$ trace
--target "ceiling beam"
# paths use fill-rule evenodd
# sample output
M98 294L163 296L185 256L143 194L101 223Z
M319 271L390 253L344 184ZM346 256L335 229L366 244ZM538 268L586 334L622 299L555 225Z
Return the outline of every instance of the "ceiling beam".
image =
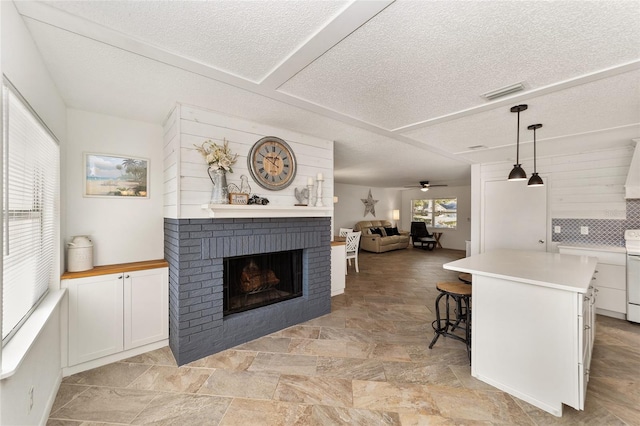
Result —
M303 45L280 63L267 77L260 82L260 86L266 89L276 90L282 85L318 58L390 5L395 0L377 0L373 1L354 1L348 5L320 30L309 38Z

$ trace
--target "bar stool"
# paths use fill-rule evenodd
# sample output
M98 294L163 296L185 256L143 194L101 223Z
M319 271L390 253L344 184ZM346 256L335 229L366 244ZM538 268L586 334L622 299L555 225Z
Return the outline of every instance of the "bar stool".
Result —
M472 275L468 273L461 273L458 275L458 279L464 283L468 284L472 284Z
M458 282L442 282L437 284L437 288L440 292L435 302L436 314L436 319L432 323L435 334L429 346L431 350L441 335L461 341L466 345L469 357L471 360L471 308L470 304L472 289L470 285ZM440 300L445 296L445 308L446 316L442 318L440 310ZM449 302L450 298L454 300L456 308L452 316ZM457 328L464 330L464 338L452 333ZM464 327L460 325L464 321Z

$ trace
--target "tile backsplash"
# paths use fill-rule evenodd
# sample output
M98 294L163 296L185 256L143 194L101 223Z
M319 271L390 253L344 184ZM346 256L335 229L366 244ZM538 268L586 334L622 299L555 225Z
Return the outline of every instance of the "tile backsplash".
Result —
M624 235L625 229L640 229L640 199L631 199L626 201L626 220L614 219L552 219L552 241L555 242L620 246L625 246ZM583 226L588 227L588 235L582 235L580 231ZM557 225L561 227L561 233L555 233L553 231Z

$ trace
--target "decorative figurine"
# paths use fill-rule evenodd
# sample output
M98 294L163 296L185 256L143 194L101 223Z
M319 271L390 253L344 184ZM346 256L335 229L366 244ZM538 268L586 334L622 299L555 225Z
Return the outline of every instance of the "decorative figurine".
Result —
M269 200L265 198L259 197L258 195L254 195L250 197L248 201L248 204L265 205L269 204Z
M294 191L296 198L298 202L295 206L307 206L309 203L309 196L310 192L308 188L303 188L300 190L296 187Z

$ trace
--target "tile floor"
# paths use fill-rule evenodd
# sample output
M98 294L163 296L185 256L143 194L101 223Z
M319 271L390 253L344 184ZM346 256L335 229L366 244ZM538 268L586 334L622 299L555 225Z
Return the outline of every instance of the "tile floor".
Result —
M332 298L332 313L178 368L167 348L64 378L47 425L141 424L180 425L452 425L491 424L516 425L640 425L640 326L601 316L597 317L597 331L585 412L565 407L563 418L557 418L471 377L467 354L463 343L442 337L431 351L427 347L433 335L431 324L436 281L456 279L457 273L441 269L442 264L463 256L463 252L440 249L432 252L410 249L381 254L361 253L359 275L350 267L345 294Z

